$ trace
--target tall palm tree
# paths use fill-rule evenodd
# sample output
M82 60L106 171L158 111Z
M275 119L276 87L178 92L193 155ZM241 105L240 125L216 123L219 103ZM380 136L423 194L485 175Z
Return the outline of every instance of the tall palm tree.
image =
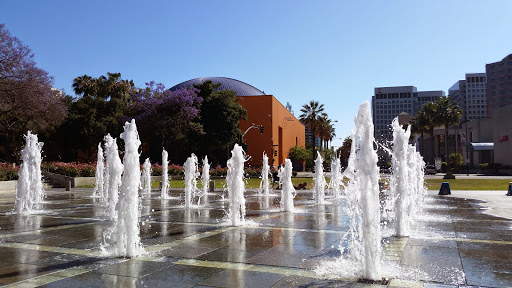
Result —
M411 128L412 135L420 135L420 142L421 154L425 156L424 145L424 134L429 132L427 127L428 123L428 117L425 112L424 109L420 108L420 110L416 112L410 123L412 127Z
M436 108L436 113L438 118L437 121L444 126L445 130L445 154L447 158L447 163L448 161L448 130L449 126L454 125L459 123L462 115L462 111L456 102L451 102L449 97L442 97L437 101L435 102Z
M308 104L304 104L301 110L299 110L303 113L299 116L299 120L307 126L311 130L312 134L312 159L315 160L315 139L317 132L317 128L321 117L327 117L327 114L323 112L324 110L323 104L321 104L317 101L311 100Z
M320 118L317 129L318 135L320 138L320 148L326 148L326 146L330 138L331 131L333 130L333 127L331 123L332 121L326 117L320 117ZM321 144L323 143L324 145Z
M429 102L424 104L421 108L423 114L425 114L422 116L426 118L421 121L425 124L424 125L425 131L429 134L431 143L431 154L430 163L434 163L435 152L434 129L438 126L440 125L440 121L437 115L436 105L432 102Z

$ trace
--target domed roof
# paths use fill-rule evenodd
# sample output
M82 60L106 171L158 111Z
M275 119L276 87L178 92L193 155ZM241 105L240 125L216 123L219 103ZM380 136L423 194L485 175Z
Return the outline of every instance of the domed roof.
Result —
M203 77L201 78L197 78L186 81L176 85L169 89L172 91L174 91L183 87L189 87L195 84L200 84L209 80L215 83L219 83L222 85L216 90L231 90L237 93L238 96L255 96L266 95L264 92L244 82L235 79L223 77Z

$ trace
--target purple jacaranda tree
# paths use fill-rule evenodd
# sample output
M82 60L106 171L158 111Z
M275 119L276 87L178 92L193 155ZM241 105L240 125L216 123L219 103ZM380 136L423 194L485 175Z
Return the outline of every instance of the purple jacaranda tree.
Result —
M14 160L14 156L21 145L23 140L22 136L28 130L38 134L44 134L52 131L65 119L67 112L63 94L60 90L52 89L53 78L45 71L37 67L31 50L16 37L12 36L4 24L0 24L0 141L6 149L6 155L0 155L0 158L6 157L8 161Z
M187 142L195 136L203 134L203 129L199 117L199 113L201 105L203 99L198 96L198 89L191 87L185 87L175 91L171 91L165 88L163 84L152 81L146 84L147 87L131 95L129 114L137 121L142 142L152 141L153 148L159 147L160 153L163 146L172 153L172 151L177 151L177 147L192 147Z

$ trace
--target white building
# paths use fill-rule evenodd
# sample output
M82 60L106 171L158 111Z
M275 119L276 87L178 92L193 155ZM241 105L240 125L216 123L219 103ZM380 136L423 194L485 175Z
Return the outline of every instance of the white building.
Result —
M392 132L390 126L393 119L404 112L408 114L412 117L421 107L424 103L437 101L440 97L445 96L444 91L417 91L417 88L413 86L398 86L396 87L379 87L374 89L374 96L372 96L372 113L375 130L375 138L378 140L392 140Z
M486 73L469 73L465 75L465 80L458 80L449 90L449 96L452 101L457 103L463 111L461 121L481 118L485 118L487 115L486 92L486 79L487 81Z

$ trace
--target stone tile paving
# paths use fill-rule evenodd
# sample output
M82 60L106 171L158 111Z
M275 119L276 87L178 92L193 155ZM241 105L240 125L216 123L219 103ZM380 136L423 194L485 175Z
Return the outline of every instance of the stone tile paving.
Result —
M142 199L141 237L146 251L145 255L132 259L103 257L99 247L103 242L103 233L111 224L104 215L105 207L98 199L90 198L93 189L74 189L70 193L60 189L51 189L38 214L21 216L13 214L14 193L0 194L0 286L13 287L427 287L512 287L512 220L484 214L487 210L482 201L460 198L430 195L424 206L424 214L415 221L415 229L411 238L394 238L385 230L383 251L386 261L383 266L394 263L403 268L416 269L418 275L383 275L391 278L388 285L363 284L348 278L324 279L314 271L317 266L341 256L339 249L340 242L346 247L346 241L339 240L348 229L349 222L343 211L344 199L331 199L322 205L313 205L311 190L300 191L296 198L296 211L291 213L279 212L279 197L262 197L251 191L247 191L247 226L231 227L223 220L228 203L222 197L224 192L218 191L209 195L205 206L186 210L182 207L179 190L172 191L174 197L169 200L158 199L159 191L153 191L152 198Z

